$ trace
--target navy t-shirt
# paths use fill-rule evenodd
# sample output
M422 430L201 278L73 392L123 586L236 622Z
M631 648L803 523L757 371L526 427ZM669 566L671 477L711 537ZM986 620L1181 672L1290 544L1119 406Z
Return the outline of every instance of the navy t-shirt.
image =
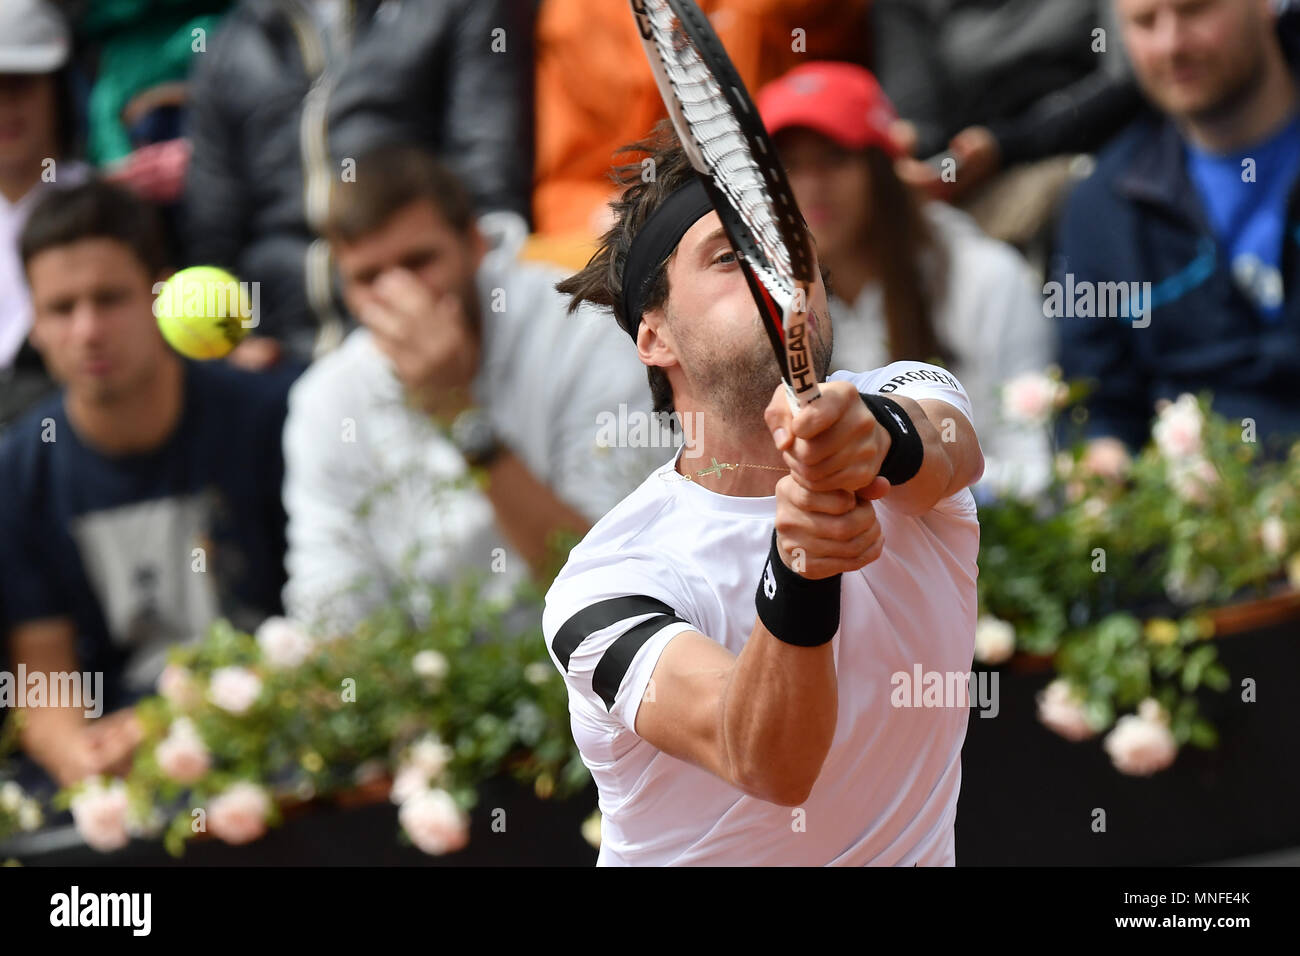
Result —
M223 616L248 629L281 610L280 592L284 583L285 517L281 501L283 473L281 435L287 411L287 393L298 368L255 374L221 363L185 362L183 415L167 441L150 453L108 457L84 443L69 422L60 393L39 405L5 432L0 448L0 600L8 629L41 618L70 617L77 629L79 669L104 672L105 713L152 691L168 646L202 637L213 620Z

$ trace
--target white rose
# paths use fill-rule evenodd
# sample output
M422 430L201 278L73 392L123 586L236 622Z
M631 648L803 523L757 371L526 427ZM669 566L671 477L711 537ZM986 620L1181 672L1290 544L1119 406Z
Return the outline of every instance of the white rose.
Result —
M1155 700L1146 700L1140 705L1138 714L1122 716L1103 743L1116 768L1126 774L1148 776L1169 766L1177 755L1178 747L1167 723L1167 716Z
M263 656L268 665L277 669L285 669L297 667L310 656L313 649L313 640L295 621L282 617L270 617L258 627L255 637Z
M1069 392L1064 385L1039 372L1027 372L1019 375L1004 383L1002 390L1002 413L1006 421L1034 425L1045 424L1051 413Z
M440 776L453 755L453 750L434 737L426 736L413 745L408 756L408 762L422 770L430 780L435 779Z
M9 781L0 786L0 810L16 814L22 806L24 795L22 789L16 782Z
M254 672L242 667L233 666L216 669L213 673L210 682L208 696L214 705L234 715L241 715L251 708L261 694L262 682Z
M23 803L18 812L18 826L24 831L32 831L37 829L41 826L43 818L40 806L35 800L28 800Z
M1165 404L1160 410L1152 431L1153 437L1162 456L1170 462L1198 457L1202 450L1203 415L1195 396L1184 393L1176 402Z
M525 680L534 685L540 685L549 680L553 672L553 668L550 664L538 661L534 661L525 666L523 673Z
M232 785L210 802L207 815L208 824L213 834L228 844L237 845L248 843L262 836L266 830L266 821L270 808L270 801L265 789L249 782L240 782Z
M1273 514L1262 521L1259 531L1259 536L1265 552L1271 556L1280 557L1285 553L1287 546L1287 536L1285 526L1281 519Z
M200 691L190 672L185 668L175 664L168 664L161 673L157 685L158 693L169 701L177 710L189 710L198 704L201 698Z
M428 854L440 855L461 849L468 841L468 819L449 794L442 790L426 790L415 795L403 803L399 811L399 819L405 831L415 845Z
M167 737L156 746L155 754L160 770L169 778L180 784L192 784L206 774L211 764L210 752L191 721L187 717L172 721Z
M390 799L394 804L401 805L416 795L429 789L429 777L421 768L412 764L406 764L397 769L390 791Z
M1011 657L1015 649L1015 632L1011 624L991 616L983 616L978 621L975 634L974 655L977 660L987 664L998 664Z
M1093 496L1084 500L1080 507L1082 515L1086 518L1092 521L1098 521L1106 515L1108 509L1108 505L1103 499Z
M129 803L125 784L120 780L114 780L106 786L99 781L92 782L72 799L70 807L77 832L91 848L101 852L110 852L128 844L127 822Z
M446 676L450 666L445 656L435 650L424 650L417 653L412 659L412 668L417 675L432 680L439 680Z
M581 824L581 833L585 841L589 843L593 848L600 849L602 834L602 816L598 808Z
M1039 721L1066 739L1077 741L1094 736L1098 730L1089 719L1083 704L1067 681L1060 677L1049 684L1037 697Z

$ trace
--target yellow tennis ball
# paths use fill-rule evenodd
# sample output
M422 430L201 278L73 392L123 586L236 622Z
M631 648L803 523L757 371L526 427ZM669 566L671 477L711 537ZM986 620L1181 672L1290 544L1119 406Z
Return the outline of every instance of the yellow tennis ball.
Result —
M227 271L213 266L197 266L178 271L163 284L155 300L154 311L162 335L176 351L190 358L202 360L221 358L229 353L244 337L255 322L248 288Z

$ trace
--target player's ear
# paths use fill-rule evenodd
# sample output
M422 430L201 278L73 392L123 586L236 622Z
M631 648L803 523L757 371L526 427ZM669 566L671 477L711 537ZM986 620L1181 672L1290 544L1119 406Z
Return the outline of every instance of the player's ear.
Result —
M668 368L679 364L671 334L665 321L665 309L661 307L643 312L641 323L638 329L637 341L638 355L644 365Z

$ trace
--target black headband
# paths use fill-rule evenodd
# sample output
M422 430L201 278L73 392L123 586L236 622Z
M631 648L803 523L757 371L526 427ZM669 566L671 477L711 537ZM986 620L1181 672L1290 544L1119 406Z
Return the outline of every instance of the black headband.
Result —
M692 176L689 182L675 190L649 217L635 237L629 249L623 272L622 296L623 328L636 341L648 285L655 271L672 253L685 233L701 218L714 208L699 176Z

